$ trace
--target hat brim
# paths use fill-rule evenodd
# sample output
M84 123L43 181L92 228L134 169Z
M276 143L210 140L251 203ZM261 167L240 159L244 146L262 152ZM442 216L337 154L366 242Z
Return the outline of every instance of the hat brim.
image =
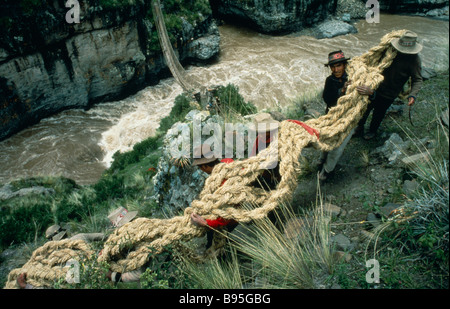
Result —
M416 44L410 48L402 46L399 43L400 38L396 38L391 41L392 46L397 50L402 53L407 54L415 54L419 53L422 49L423 47L420 43L416 42Z
M52 240L57 241L61 240L66 234L66 231L63 231L56 234L56 235L52 237Z
M270 126L266 126L266 129L262 130L263 129L257 129L249 128L248 132L253 132L257 134L267 133L274 132L275 132L279 130L279 126L278 126L274 128L270 128Z
M117 223L117 227L120 227L129 222L137 216L138 211L130 211Z
M342 59L334 60L324 64L326 67L330 65L342 62L345 62L351 60L351 58L344 58Z
M192 166L196 166L206 164L217 160L217 158L213 157L212 158L208 158L202 157L203 158L194 159L192 165Z

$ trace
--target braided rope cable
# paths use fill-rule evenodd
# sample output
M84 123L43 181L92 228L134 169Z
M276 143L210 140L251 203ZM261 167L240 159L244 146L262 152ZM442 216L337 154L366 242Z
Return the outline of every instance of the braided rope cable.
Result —
M290 121L281 122L278 133L278 143L272 143L256 156L240 161L217 165L207 179L198 199L193 201L185 210L183 215L167 219L137 218L114 231L107 239L98 260L108 262L112 271L125 272L137 269L147 263L150 253L161 252L167 245L205 235L205 229L194 226L190 221L190 214L195 212L207 218L222 217L244 223L263 218L280 204L290 199L297 185L297 180L302 168L299 159L303 149L311 146L326 152L338 147L356 125L367 108L368 97L358 94L355 86L365 84L376 89L383 80L382 71L390 66L397 52L390 44L391 40L400 36L407 30L399 30L385 35L378 46L373 47L366 53L349 61L347 68L347 74L352 82L347 90L347 94L340 98L337 105L329 110L328 114L304 122L319 132L319 137L310 134L302 127ZM11 270L5 288L17 288L16 279L20 273L26 272L28 281L35 286L51 286L52 282L64 276L67 271L60 266L70 259L81 255L90 255L95 254L83 240L63 240L57 242L51 241L34 251L29 261L22 268ZM278 150L279 167L281 179L276 189L269 193L249 185L258 177L262 165L269 159L268 153ZM214 256L224 244L225 236L219 235L205 256ZM244 209L238 206L243 203L260 206L252 209Z

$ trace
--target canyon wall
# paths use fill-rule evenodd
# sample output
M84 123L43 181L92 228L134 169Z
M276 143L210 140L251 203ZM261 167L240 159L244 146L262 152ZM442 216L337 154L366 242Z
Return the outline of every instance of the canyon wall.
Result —
M80 0L80 23L68 23L65 16L74 6L65 7L67 0L51 1L38 1L32 0L10 1L1 2L0 29L0 140L5 138L32 124L36 123L41 119L68 108L88 108L97 102L121 99L148 85L156 84L162 77L170 76L162 54L150 6L148 1ZM198 10L189 15L180 11L178 15L168 14L168 29L181 61L205 61L219 54L220 37L207 0L197 0L189 2L204 3L203 10Z

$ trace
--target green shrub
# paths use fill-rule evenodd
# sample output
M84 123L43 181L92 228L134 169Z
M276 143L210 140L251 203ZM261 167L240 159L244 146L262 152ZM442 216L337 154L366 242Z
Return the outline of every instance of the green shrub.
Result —
M11 184L14 190L18 190L24 188L29 188L35 186L41 186L46 188L50 188L54 189L56 194L65 194L70 192L74 189L79 187L74 180L68 178L60 177L45 176L43 177L35 177L19 179L11 182Z
M146 270L141 277L141 287L145 289L163 289L174 288L178 289L187 287L187 276L179 269L180 259L176 253L177 251L170 245L165 247L162 253L155 254L151 253L149 259L149 263Z
M113 162L108 170L113 171L118 171L122 170L129 165L139 162L142 158L152 154L155 151L161 146L161 137L157 134L156 136L150 137L141 142L135 144L132 151L124 152L126 153L116 152L113 156Z
M13 209L9 215L6 214L2 216L0 227L0 247L6 247L14 243L16 244L24 242L31 242L39 235L43 233L48 226L53 222L53 215L51 211L51 204L48 202L41 202L27 207L27 205Z
M162 133L166 133L172 126L175 123L179 121L183 121L188 112L196 108L190 105L190 99L184 95L180 95L175 98L174 105L169 115L160 121L160 126L158 130Z
M112 175L107 177L102 177L93 187L95 190L97 195L96 202L108 201L108 200L117 198L121 198L125 196L124 176L120 175L120 176L116 175Z
M220 109L221 109L221 113L225 114L229 114L230 112L234 112L239 114L243 116L253 114L257 112L257 107L250 102L245 102L244 98L239 94L239 88L231 83L226 86L220 86L217 90L217 95L221 104Z
M63 198L59 201L54 201L54 215L57 222L67 222L74 221L81 222L86 216L90 216L92 211L93 211L92 206L95 202L96 198L96 192L89 187L86 187L81 190L72 192L63 196Z
M208 0L162 0L161 3L164 20L170 41L172 45L176 46L179 35L182 30L182 17L188 22L193 25L202 20L206 16L210 15L212 12ZM149 39L150 52L160 52L161 50L156 28ZM148 9L146 17L152 24L155 24L152 9Z

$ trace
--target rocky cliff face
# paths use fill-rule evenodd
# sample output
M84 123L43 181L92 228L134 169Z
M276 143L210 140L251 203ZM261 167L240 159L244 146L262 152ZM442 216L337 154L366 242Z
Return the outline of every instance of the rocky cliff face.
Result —
M331 15L347 13L354 18L364 18L370 7L366 7L368 0L256 0L210 0L211 6L214 16L234 23L240 22L260 32L270 34L279 34L299 31L311 27L324 20ZM386 12L398 14L417 13L425 13L434 9L439 9L448 6L448 0L397 0L387 1L379 0L380 8L381 12Z
M426 12L433 9L438 9L449 5L448 0L395 0L393 1L380 1L380 9L387 12L392 13L400 14L411 13L421 13Z
M238 21L242 22L263 33L274 34L284 33L301 30L325 19L328 15L336 10L337 0L288 0L284 1L274 0L210 0L211 6L215 15L226 20Z
M65 7L66 0L43 1L31 0L12 1L6 0L1 2L0 25L0 140L7 137L47 116L68 108L87 108L97 102L122 98L150 84L157 83L161 77L170 74L164 62L148 1L139 0L129 1L107 0L79 0L80 8L80 23L70 23L66 22L66 13L74 6ZM205 2L207 9L202 12L197 10L188 17L181 15L171 18L173 43L182 61L190 59L206 60L218 54L220 38L217 27L213 21L207 0L193 0L192 3Z

